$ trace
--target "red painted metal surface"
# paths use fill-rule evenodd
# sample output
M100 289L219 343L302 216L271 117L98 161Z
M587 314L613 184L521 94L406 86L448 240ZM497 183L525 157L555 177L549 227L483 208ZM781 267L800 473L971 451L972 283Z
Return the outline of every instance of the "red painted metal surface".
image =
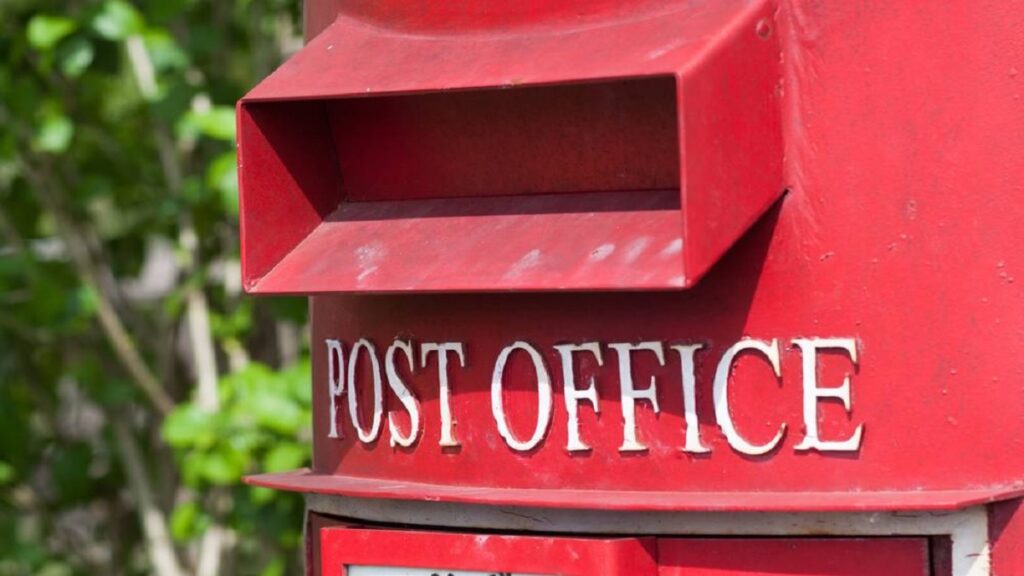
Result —
M940 3L883 2L822 4L791 0L773 16L784 55L783 124L788 194L691 291L658 293L430 294L319 295L312 297L315 475L279 476L263 481L276 487L353 495L570 506L711 509L840 509L947 508L1017 494L1024 478L1024 413L1019 383L1024 371L1024 300L1017 277L1024 271L1024 204L1019 201L1024 172L1024 107L1021 103L1024 13L1008 4L955 1ZM574 234L593 244L607 233L616 250L593 269L534 266L528 275L497 281L497 288L597 286L634 273L622 286L637 288L672 282L657 258L671 243L662 205L653 200L642 210L605 210L628 191L586 204L595 193L521 196L515 202L528 208L514 215L481 197L342 206L346 226L333 221L332 154L315 153L330 130L315 100L296 102L288 120L303 128L307 145L285 148L315 181L297 192L291 180L243 175L247 265L259 291L329 292L350 289L367 270L369 291L474 290L473 272L493 282L504 259L550 229L549 242ZM386 420L377 442L362 444L342 407L340 440L329 438L326 338L352 343L366 337L382 352L396 338L422 342L464 341L468 363L452 370L452 407L461 449L438 447L440 412L436 359L401 372L422 406L422 434L413 448L390 447ZM541 445L526 454L511 450L498 435L488 399L494 359L502 347L520 339L540 349L555 384L553 419ZM684 426L679 365L638 354L633 370L639 384L655 375L661 413L638 401L636 421L648 451L624 455L617 364L607 342L705 342L697 358L697 414L708 455L682 453ZM807 431L801 414L802 358L793 338L852 337L860 354L856 368L844 354L822 354L817 361L821 386L834 387L851 375L851 410L826 400L817 407L823 438L845 438L863 423L863 442L857 452L836 454L795 450ZM755 354L739 358L728 393L737 428L754 443L766 442L786 423L781 446L766 455L748 456L733 451L718 426L709 382L726 347L747 337L780 341L781 379ZM601 341L607 362L578 365L579 381L595 376L601 412L581 404L580 425L592 451L569 454L556 343ZM518 55L489 70L495 78L529 74L529 83L553 82L578 60L613 41L573 43L552 59L554 43L524 42ZM332 72L330 57L307 52L322 70L311 85L280 75L254 93L291 89L295 98L341 93L388 68L388 56L376 50L363 65ZM537 413L533 367L518 357L505 373L505 402L513 431L525 436ZM452 260L415 247L435 236L458 240L480 219L512 227L496 240L474 237L487 252ZM432 77L462 78L479 69L442 61L436 77L428 69L388 75L394 91L428 89ZM341 257L356 237L394 246L418 262L364 262ZM659 241L642 246L629 265L613 220L620 217ZM242 153L247 166L275 163L282 149L256 145ZM481 42L467 59L490 53L481 32L430 42ZM600 65L625 71L637 54L627 50L608 55ZM357 387L365 423L369 380L364 356ZM346 37L343 42L397 42L408 33ZM383 406L406 426L401 406L385 385ZM628 23L651 33L671 15ZM671 30L682 37L710 21L697 18ZM325 54L334 36L329 29L309 45ZM244 115L260 112L256 103L242 107L242 138L253 137ZM563 201L587 206L578 213L549 206ZM323 189L323 195L292 203L309 189ZM346 15L332 29L354 25L358 15ZM682 59L695 45L686 43L671 54ZM720 24L724 15L712 7L706 17Z
M874 575L897 576L929 576L930 572L927 538L888 538L879 539L658 539L659 576L859 576Z
M649 538L591 539L564 537L442 533L417 531L349 528L322 528L319 534L323 573L347 576L347 566L385 566L415 568L436 568L442 573L446 570L512 572L519 574L557 574L565 576L590 576L598 574L612 576L655 576L656 572L654 540Z
M990 507L989 536L991 544L992 556L992 575L997 576L1010 576L1020 573L1024 564L1024 513L1020 512L1024 501L1019 499L996 503Z
M679 129L676 116L676 81L671 75L594 83L541 86L342 99L328 103L328 115L344 191L343 205L368 201L417 200L431 198L474 198L476 206L491 196L515 196L539 194L632 191L626 195L679 188ZM679 192L673 193L677 211Z
M683 488L678 491L569 489L559 486L547 488L504 488L482 487L453 482L444 484L356 477L343 474L317 474L308 469L291 472L250 476L246 478L247 483L274 489L341 496L403 500L424 500L476 504L491 504L549 508L662 511L759 512L886 511L890 510L947 511L1004 500L1024 494L1024 487L997 487L956 490L886 491L792 491L788 490L712 491L702 492Z
M323 574L321 563L322 555L322 538L320 538L321 531L329 527L338 528L349 527L348 523L332 517L309 512L306 517L306 525L304 530L305 540L304 576L319 576Z
M672 289L692 286L783 191L780 64L772 1L730 0L703 4L681 1L640 4L632 12L601 2L593 6L541 4L512 9L487 1L455 17L450 9L355 4L238 104L243 272L245 288L255 293L422 292L533 290ZM322 5L309 11L321 17L330 11Z
M926 576L931 572L927 538L838 539L791 538L787 539L641 538L602 539L553 536L527 536L445 533L419 531L319 526L312 539L319 541L320 555L317 574L348 574L348 566L377 566L438 569L499 573L558 574L566 576L619 575L642 576L717 576L734 575L755 576L861 576L867 574L884 574L888 576Z

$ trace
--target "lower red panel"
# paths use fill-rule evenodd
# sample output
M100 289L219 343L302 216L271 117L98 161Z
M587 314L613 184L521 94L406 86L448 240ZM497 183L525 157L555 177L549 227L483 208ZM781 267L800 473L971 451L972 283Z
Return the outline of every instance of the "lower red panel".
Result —
M873 576L927 576L929 572L928 540L922 538L849 539L662 539L658 540L659 560L659 576Z
M628 576L927 576L931 571L927 538L826 539L812 538L590 538L578 537L470 534L325 526L311 526L319 538L319 569L313 574L336 576L395 576L445 574L464 576L496 575Z

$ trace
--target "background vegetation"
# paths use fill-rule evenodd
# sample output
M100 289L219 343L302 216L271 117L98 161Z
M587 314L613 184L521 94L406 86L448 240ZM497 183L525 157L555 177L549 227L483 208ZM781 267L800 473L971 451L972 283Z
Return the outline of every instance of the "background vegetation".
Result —
M299 573L301 500L240 485L244 473L298 468L308 459L309 390L303 301L255 300L240 294L233 102L299 45L299 0L0 0L0 575L155 574L160 576Z

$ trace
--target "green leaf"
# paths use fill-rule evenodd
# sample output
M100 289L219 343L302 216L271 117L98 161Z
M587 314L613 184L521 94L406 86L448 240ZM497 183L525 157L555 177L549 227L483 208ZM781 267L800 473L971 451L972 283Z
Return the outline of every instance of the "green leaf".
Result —
M237 153L233 150L218 155L210 164L207 170L206 178L208 186L220 192L223 205L228 214L238 215L238 194Z
M78 24L73 20L66 17L39 14L32 17L27 26L27 38L30 45L39 50L51 50L64 38L76 30Z
M13 481L16 475L16 471L13 466L3 461L0 461L0 485L4 485L8 484Z
M86 37L78 36L61 46L58 50L58 59L60 68L63 73L70 77L77 77L84 73L92 62L95 54L93 45Z
M267 381L264 388L254 390L252 395L248 396L243 404L243 410L247 411L261 426L282 434L295 434L304 425L302 410L291 398L267 389L275 385L273 381Z
M170 521L171 534L174 539L180 542L188 540L194 533L193 529L199 512L198 506L193 502L186 502L176 507L173 512Z
M82 285L69 295L69 306L73 312L84 317L91 317L96 311L99 301L99 297L95 290L90 286L86 285Z
M266 504L278 497L279 493L274 490L258 486L249 486L249 496L252 501L258 504Z
M179 542L184 542L192 539L205 532L211 523L211 519L199 506L196 502L189 501L181 504L176 507L173 512L170 521L170 528L172 537Z
M32 144L34 149L41 152L61 153L68 149L74 132L74 126L69 118L60 113L53 113L47 115L38 129Z
M274 446L265 456L263 462L264 471L272 473L291 470L302 467L306 463L308 456L308 451L305 446L295 443L284 442Z
M140 33L143 28L143 19L136 9L130 4L122 0L107 0L92 21L92 28L97 34L106 39L115 41L124 39L134 34Z
M158 72L170 69L185 69L189 64L188 55L182 50L173 37L163 29L151 29L146 31L143 37L146 48Z
M193 446L206 447L212 444L216 439L215 425L216 414L204 411L193 404L183 404L174 410L165 420L162 427L162 436L169 445L176 447L188 447Z
M286 388L290 396L297 401L304 407L310 406L312 399L312 388L309 384L309 376L311 369L310 360L307 356L279 372L279 377Z
M218 339L237 338L244 335L251 329L253 320L253 309L252 300L243 300L229 313L223 315L219 314L211 316L211 321L212 331Z
M214 106L202 112L190 111L185 120L195 126L201 134L213 139L231 141L235 140L236 127L235 110L229 106Z
M226 486L238 483L245 470L245 461L239 454L228 450L222 450L199 455L195 462L197 470L202 478L211 484Z

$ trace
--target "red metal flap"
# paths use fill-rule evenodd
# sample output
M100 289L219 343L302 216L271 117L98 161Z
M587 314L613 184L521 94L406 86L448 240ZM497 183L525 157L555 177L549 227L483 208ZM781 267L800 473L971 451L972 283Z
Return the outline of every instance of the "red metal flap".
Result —
M512 33L499 24L466 30L389 28L347 13L239 102L239 161L244 284L253 293L543 290L666 289L692 286L784 190L779 111L779 50L773 30L774 4L766 1L728 1L700 5L680 1L631 13L613 10L601 18L575 22L540 12Z
M364 528L329 527L319 530L322 573L347 576L354 572L367 573L375 567L382 567L435 570L439 573L474 571L495 574L557 574L565 576L589 576L597 574L612 576L655 576L657 572L655 543L653 538L586 538L437 532Z
M928 542L927 538L887 538L865 539L839 538L760 538L756 539L722 538L663 538L658 540L659 576L852 576L875 575L898 576L926 576L933 573L930 567Z

